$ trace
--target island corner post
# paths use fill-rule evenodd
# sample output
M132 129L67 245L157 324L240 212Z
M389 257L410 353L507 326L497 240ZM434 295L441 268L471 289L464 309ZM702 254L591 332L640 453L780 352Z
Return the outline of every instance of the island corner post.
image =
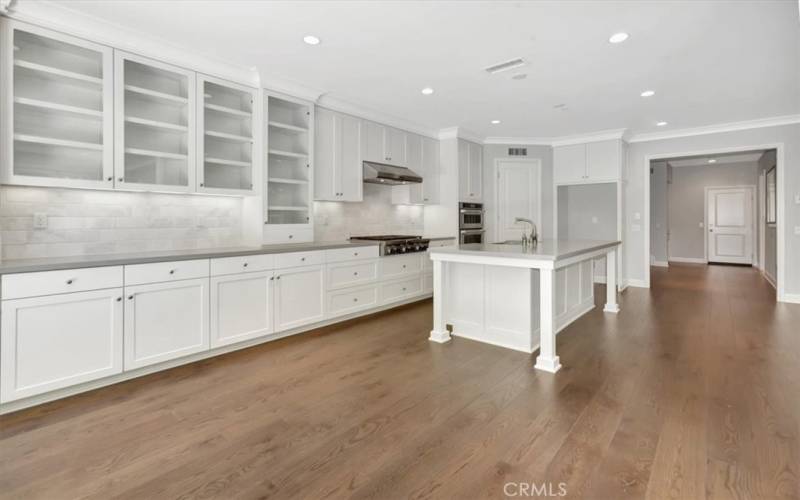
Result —
M445 343L451 340L451 334L531 353L540 350L533 368L555 374L562 366L556 351L556 333L594 307L592 260L606 256L606 301L602 311L617 314L620 310L617 300L617 248L620 242L581 242L582 246L572 242L560 242L569 248L560 254L555 241L545 246L541 252L520 249L517 253L507 245L478 244L434 249L430 254L433 264L433 326L428 340L439 343ZM523 325L532 341L529 348L512 345L502 339L483 337L472 332L449 331L448 324L451 320L453 305L471 288L471 293L486 293L482 287L460 287L456 290L447 290L458 271L453 268L461 264L473 264L487 268L495 269L499 267L525 269L530 277L528 284L531 293L538 292L538 297L531 296L530 323ZM558 293L568 294L559 287L570 286L567 279L557 280L557 273L560 269L565 271L561 274L577 273L579 282L591 289L590 304L576 312L573 316L565 319L558 316L557 311ZM538 286L533 283L534 271L538 271ZM538 305L538 322L534 316L533 305ZM486 328L487 333L499 330L490 326ZM534 340L538 333L538 342L534 347Z

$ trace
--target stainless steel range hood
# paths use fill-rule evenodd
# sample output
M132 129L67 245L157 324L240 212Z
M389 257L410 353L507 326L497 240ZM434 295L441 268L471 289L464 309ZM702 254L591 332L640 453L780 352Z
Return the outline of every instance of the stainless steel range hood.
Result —
M422 183L424 179L408 168L368 161L363 161L363 182L387 185L397 185L417 183Z

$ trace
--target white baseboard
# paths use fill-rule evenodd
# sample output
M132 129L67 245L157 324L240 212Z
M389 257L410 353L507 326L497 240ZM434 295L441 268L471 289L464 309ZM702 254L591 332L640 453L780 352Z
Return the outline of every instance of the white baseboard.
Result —
M667 261L658 261L654 260L651 262L651 266L656 267L669 267L669 262Z
M798 304L800 304L800 294L790 294L784 293L782 298L778 298L779 302Z
M649 288L645 280L629 278L627 281L627 285L631 287L645 288Z
M673 262L684 263L707 264L709 264L707 260L703 258L699 258L677 257L669 257L669 261Z
M773 288L777 289L777 286L775 278L770 275L765 271L763 271L762 274L766 281L771 284Z

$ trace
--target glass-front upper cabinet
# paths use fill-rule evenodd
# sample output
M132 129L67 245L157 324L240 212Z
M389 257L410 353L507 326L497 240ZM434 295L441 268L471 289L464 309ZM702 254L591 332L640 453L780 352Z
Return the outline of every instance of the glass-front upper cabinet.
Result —
M115 51L115 175L117 188L159 191L190 192L195 191L195 131L196 93L195 72L119 51Z
M2 182L9 184L99 188L113 189L113 116L112 49L107 47L2 17L0 21L1 42L0 73L2 94L0 103L2 167Z
M198 153L197 192L232 194L245 194L254 192L255 160L258 156L255 150L259 127L256 121L256 110L257 90L252 88L207 76L197 74L198 95Z

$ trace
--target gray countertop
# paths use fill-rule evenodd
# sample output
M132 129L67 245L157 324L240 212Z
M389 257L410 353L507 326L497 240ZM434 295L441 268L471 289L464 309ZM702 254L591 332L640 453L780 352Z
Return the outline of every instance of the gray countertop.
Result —
M352 243L348 241L340 242L316 242L274 245L251 246L205 249L180 250L159 252L145 252L128 254L92 255L67 257L5 260L0 263L0 274L6 274L108 266L137 264L157 262L255 255L331 249L354 247L377 246L377 243L365 242Z
M497 257L544 261L557 261L598 250L618 246L621 241L605 240L557 240L547 239L540 240L536 246L524 248L518 244L489 243L477 244L464 244L457 246L434 248L430 250L431 254L466 255L473 255L477 257Z

